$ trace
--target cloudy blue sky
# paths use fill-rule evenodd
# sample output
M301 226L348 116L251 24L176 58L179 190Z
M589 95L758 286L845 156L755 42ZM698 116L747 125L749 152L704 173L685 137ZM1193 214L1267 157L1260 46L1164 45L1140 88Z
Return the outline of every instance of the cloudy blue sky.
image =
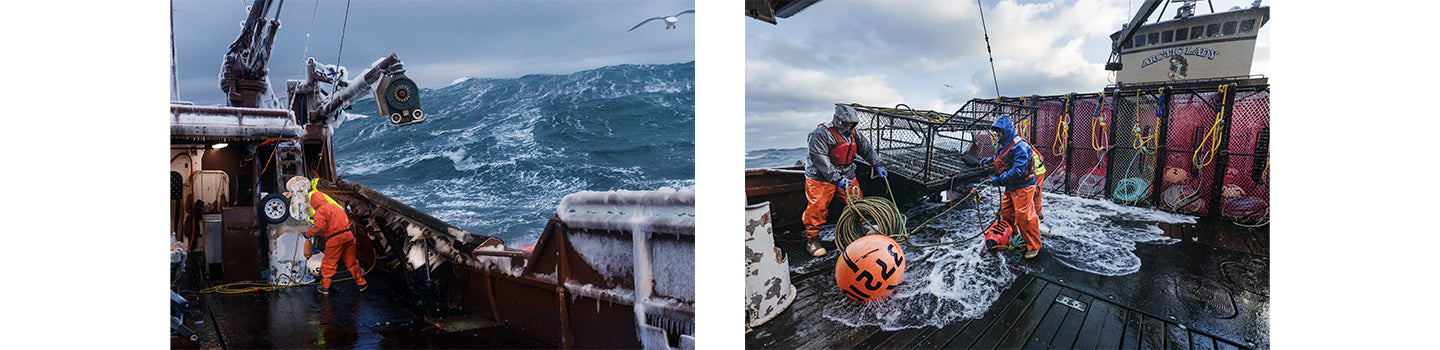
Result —
M270 62L271 83L283 88L285 79L296 79L306 55L324 64L334 64L337 59L355 75L377 59L396 52L405 63L407 75L423 88L441 88L462 77L512 78L534 73L563 74L610 65L643 63L662 64L695 60L695 17L690 14L682 15L676 29L666 30L662 21L653 21L631 32L626 31L644 19L694 9L694 1L648 0L564 0L542 1L497 0L445 1L440 0L412 1L350 0L346 23L346 0L290 0L280 8L281 25ZM239 32L251 0L175 0L174 5L175 48L179 69L179 99L204 104L222 104L217 78L222 57Z
M1098 91L1114 80L1103 68L1109 53L1109 36L1132 17L1142 0L982 1L985 29L975 1L936 0L846 1L821 1L776 25L754 20L745 23L746 150L803 147L806 133L817 123L828 121L836 103L857 103L887 107L902 103L921 109L952 112L972 98L994 98L996 91L987 54L984 30L988 31L1001 96L1042 95ZM1260 30L1252 73L1269 75L1270 28L1285 22L1273 20ZM1214 11L1221 12L1236 6L1249 7L1253 0L1214 0ZM1150 16L1152 22L1161 16L1172 17L1179 2ZM1205 1L1199 1L1196 14L1211 14Z

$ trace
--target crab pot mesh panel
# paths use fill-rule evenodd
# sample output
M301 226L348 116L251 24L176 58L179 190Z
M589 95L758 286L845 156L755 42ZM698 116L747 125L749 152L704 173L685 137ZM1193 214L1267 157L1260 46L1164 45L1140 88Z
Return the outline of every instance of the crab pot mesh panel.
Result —
M984 128L978 128L974 133L979 145L977 155L981 157L994 157L1004 144L1008 144L1011 140L992 140L992 135L988 131L993 122L1000 115L1008 115L1016 124L1014 129L1034 147L1034 143L1030 141L1036 118L1035 109L1027 99L1007 98L997 103L992 100L972 99L956 115L977 119L984 120Z
M1108 192L1109 198L1128 204L1151 205L1150 195L1153 190L1152 182L1154 178L1155 165L1158 159L1158 134L1159 121L1155 114L1158 98L1154 95L1141 92L1137 98L1136 92L1125 92L1117 95L1111 127L1111 140L1109 181Z
M1162 197L1161 206L1165 209L1181 213L1204 215L1214 214L1209 207L1210 195L1220 187L1213 185L1217 164L1213 159L1217 152L1211 151L1211 144L1217 142L1214 138L1219 136L1220 129L1206 137L1216 127L1217 109L1223 96L1213 90L1198 92L1177 92L1170 96L1170 116L1166 139L1165 172L1161 189Z
M871 141L879 155L879 161L889 172L910 178L928 182L953 177L964 169L973 168L964 162L962 156L974 156L978 147L988 147L989 141L982 133L972 133L967 127L987 129L991 122L966 120L930 111L884 110L862 107L852 107L861 120L861 132Z
M1042 190L1058 191L1063 188L1064 172L1063 156L1066 150L1064 143L1065 139L1064 130L1060 126L1064 109L1064 100L1057 96L1050 98L1045 98L1032 100L1031 105L1037 107L1034 127L1033 137L1029 137L1033 150L1041 156L1041 161L1047 172L1043 175L1046 179L1041 185ZM1057 131L1062 132L1058 138Z
M1065 192L1074 195L1096 198L1104 197L1107 170L1104 164L1106 154L1104 149L1107 145L1109 137L1108 123L1111 103L1108 96L1103 99L1097 95L1077 99L1072 102L1072 122L1068 156L1066 168L1067 172ZM1099 122L1106 122L1107 126L1102 126ZM1099 104L1098 114L1096 108Z
M1269 221L1269 89L1237 89L1233 111L1230 118L1230 130L1228 147L1229 157L1221 191L1223 205L1220 212L1222 217L1245 223L1260 223Z

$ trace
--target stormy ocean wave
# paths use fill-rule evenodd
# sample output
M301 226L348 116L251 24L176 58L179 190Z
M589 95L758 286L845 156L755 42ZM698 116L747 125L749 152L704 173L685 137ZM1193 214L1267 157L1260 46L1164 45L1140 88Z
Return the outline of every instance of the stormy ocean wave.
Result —
M334 131L336 166L343 180L362 184L471 233L496 236L517 247L533 245L563 196L580 191L653 190L663 187L694 187L694 62L663 65L619 65L561 75L528 75L514 79L462 78L440 89L421 89L422 109L428 116L425 122L400 128L375 115L374 108L353 108L349 118ZM374 99L357 100L356 107L374 106Z

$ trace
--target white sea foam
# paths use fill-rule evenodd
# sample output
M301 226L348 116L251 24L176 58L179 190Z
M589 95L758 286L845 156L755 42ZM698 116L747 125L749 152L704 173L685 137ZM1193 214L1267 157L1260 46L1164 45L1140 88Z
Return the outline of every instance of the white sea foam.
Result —
M823 317L851 326L877 326L885 330L947 325L957 320L979 318L1017 277L1006 254L983 251L983 237L960 244L925 248L906 247L907 267L902 285L886 298L868 303L850 301L836 288L828 288L817 296L825 305ZM1156 223L1194 223L1196 217L1116 204L1106 201L1045 193L1043 207L1048 225L1058 237L1043 240L1044 258L1055 259L1064 265L1083 271L1107 276L1124 275L1138 271L1142 262L1133 252L1138 244L1171 244L1179 241L1165 236ZM964 239L981 232L994 215L996 189L988 188L982 192L981 219L973 209L952 211L926 225L926 229L911 237L910 244L921 244ZM909 230L944 210L939 204L925 203L907 211ZM814 259L800 270L832 269L836 259Z

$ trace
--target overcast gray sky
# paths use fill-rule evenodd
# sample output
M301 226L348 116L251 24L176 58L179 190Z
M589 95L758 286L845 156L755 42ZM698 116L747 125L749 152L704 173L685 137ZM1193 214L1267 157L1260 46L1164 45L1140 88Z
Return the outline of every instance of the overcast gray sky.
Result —
M509 78L535 73L563 74L617 64L662 64L694 61L695 37L693 14L682 15L676 29L666 30L663 21L653 21L633 31L626 31L644 19L694 9L694 1L652 0L529 0L403 1L355 0L350 2L346 24L346 0L293 0L284 2L280 16L281 24L269 65L271 82L283 90L285 79L296 79L306 55L324 64L334 64L341 51L340 64L346 66L353 77L377 59L396 52L405 64L407 75L423 88L440 88L463 76ZM175 49L179 67L179 98L199 104L219 104L223 102L217 78L224 53L240 32L250 0L222 0L192 1L178 0L174 2ZM342 26L345 32L342 51L341 41Z
M890 107L903 102L913 108L952 112L972 98L994 98L996 94L983 31L987 29L1001 96L1043 95L1099 91L1111 81L1103 66L1109 54L1109 36L1132 17L1142 0L983 1L984 30L976 1L934 0L829 0L819 2L776 25L754 20L745 23L746 37L746 150L804 147L805 136L816 124L830 120L835 103L853 103ZM1252 73L1269 75L1270 28L1278 21L1272 21L1260 30ZM1223 12L1234 6L1249 7L1253 0L1214 0L1215 12ZM1173 17L1177 2L1151 16L1151 21L1161 16ZM1212 13L1204 0L1197 3L1196 15Z

